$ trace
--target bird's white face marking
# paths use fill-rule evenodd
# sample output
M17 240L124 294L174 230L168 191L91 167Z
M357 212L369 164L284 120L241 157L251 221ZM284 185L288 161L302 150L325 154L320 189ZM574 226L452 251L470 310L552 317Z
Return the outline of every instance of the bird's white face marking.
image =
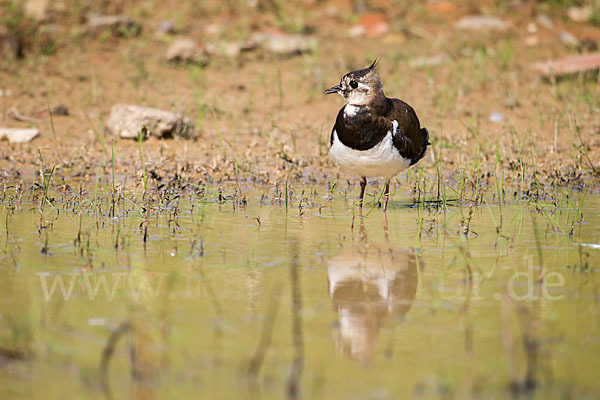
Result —
M402 157L398 151L393 145L393 132L390 131L379 143L370 149L361 151L353 149L343 144L339 139L335 130L334 133L333 143L330 149L330 154L342 169L359 176L370 177L383 177L390 178L409 167L412 160ZM397 121L394 124L394 130L397 130Z
M350 92L346 99L347 103L351 105L355 105L359 106L368 104L369 100L369 91L365 84L359 84L359 88ZM361 86L365 88L360 91Z
M344 92L339 92L346 101L350 105L360 106L368 104L369 100L369 94L372 89L367 85L361 82L357 82L358 86L354 89L350 91Z
M346 102L348 104L360 106L364 106L372 102L374 98L378 97L385 98L377 72L373 70L374 71L369 71L367 75L354 75L351 73L344 76L341 81L340 84L327 90L326 93L333 93L332 89L336 89L336 92L342 96Z

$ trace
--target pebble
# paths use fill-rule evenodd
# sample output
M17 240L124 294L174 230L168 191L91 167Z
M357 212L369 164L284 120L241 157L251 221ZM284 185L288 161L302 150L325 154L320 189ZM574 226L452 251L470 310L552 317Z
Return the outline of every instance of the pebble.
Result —
M181 115L158 109L134 105L122 104L117 104L112 107L106 126L107 132L115 136L119 136L123 138L137 139L140 132L144 131L144 137L150 136L159 138L174 137L191 138L195 136L195 131L194 127L188 119Z
M414 68L424 68L437 66L442 65L447 63L451 60L449 56L445 53L440 53L429 57L421 57L413 59L409 61L409 65Z
M29 142L39 135L39 130L36 128L0 128L0 139L5 139L12 143L25 143Z
M168 48L165 54L164 59L169 62L178 63L207 64L207 58L205 53L196 42L195 40L189 37L183 37L175 40Z
M537 35L531 35L525 38L525 44L527 47L531 47L535 46L539 44L539 39Z
M508 28L508 24L502 20L496 17L483 15L473 15L469 16L465 16L455 23L455 28L459 30L476 31L503 31Z
M252 35L249 43L254 43L259 46L270 52L281 55L292 55L306 52L316 45L316 41L312 38L304 35L279 33L263 32Z
M381 36L389 32L390 28L390 24L386 16L380 13L375 13L371 14L365 14L360 17L357 24L348 31L350 36L360 36L365 35L370 38L373 38Z
M561 31L558 36L560 43L570 47L576 47L579 45L579 41L575 36L570 33L566 31Z
M106 15L90 14L87 18L87 23L88 31L92 33L96 33L103 30L110 30L115 36L136 35L140 34L142 29L140 25L128 17L123 15Z
M47 19L50 5L50 0L28 0L24 5L23 10L26 16L30 17L38 21L43 21Z
M591 71L598 71L600 67L600 53L596 52L594 53L580 54L552 60L533 63L530 67L531 68L539 73L543 78L560 77Z
M159 109L127 104L115 104L111 110L106 125L106 130L114 136L118 136L128 139L137 139L140 132L144 131L144 137L154 136L158 138L173 137L192 138L195 134L194 127L188 119L181 115Z
M94 317L92 318L88 318L88 320L87 321L89 326L106 326L107 324L107 319L102 317Z
M159 23L159 24L156 29L156 33L160 35L172 34L176 34L178 32L177 31L174 24L171 20L164 20Z
M541 13L543 14L538 14L536 21L539 25L547 29L554 29L555 25L551 18L546 14Z
M586 22L590 20L593 12L592 7L588 6L582 6L580 7L574 6L568 8L567 13L568 16L572 21L580 23Z
M252 50L256 47L256 43L250 42L216 42L212 43L206 43L206 53L217 56L236 57L240 55L244 51Z
M492 122L496 123L500 123L503 121L504 117L502 113L495 111L490 114L489 119Z

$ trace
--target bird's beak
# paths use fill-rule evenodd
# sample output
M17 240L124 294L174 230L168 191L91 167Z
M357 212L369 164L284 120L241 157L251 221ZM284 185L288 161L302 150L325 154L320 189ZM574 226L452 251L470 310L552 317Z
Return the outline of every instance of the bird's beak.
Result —
M341 86L339 85L335 85L337 86L334 86L323 91L325 92L322 93L327 94L337 93L342 90Z

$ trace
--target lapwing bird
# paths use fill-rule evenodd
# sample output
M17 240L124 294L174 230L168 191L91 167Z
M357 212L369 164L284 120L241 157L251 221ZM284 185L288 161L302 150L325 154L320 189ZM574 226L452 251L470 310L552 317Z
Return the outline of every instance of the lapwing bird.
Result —
M386 211L389 194L389 180L400 172L417 163L425 155L429 140L429 134L426 128L421 128L418 117L411 106L399 99L386 97L379 75L375 69L377 59L368 68L352 71L342 77L340 84L325 90L324 94L339 93L347 103L339 110L332 132L330 142L330 154L341 168L360 177L361 187L359 205L361 210L368 177L385 177L386 183L383 200L383 207Z

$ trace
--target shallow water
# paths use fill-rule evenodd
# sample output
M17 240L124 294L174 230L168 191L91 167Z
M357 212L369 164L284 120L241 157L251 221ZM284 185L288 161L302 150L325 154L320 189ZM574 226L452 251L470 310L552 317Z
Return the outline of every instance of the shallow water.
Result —
M96 212L90 201L58 200L40 210L39 201L5 199L0 208L3 234L0 270L0 398L172 398L366 398L511 397L526 392L541 398L596 397L600 392L596 374L600 363L600 315L597 266L600 256L600 196L587 194L581 206L582 221L575 208L542 206L544 213L525 202L472 206L455 202L444 210L429 203L412 206L412 199L397 193L388 213L386 230L381 209L365 206L366 219L354 215L353 198L321 191L301 202L291 196L287 206L280 190L256 187L234 196L225 192L223 201L189 195L164 201L144 213L141 200L122 200L111 218L106 201Z

